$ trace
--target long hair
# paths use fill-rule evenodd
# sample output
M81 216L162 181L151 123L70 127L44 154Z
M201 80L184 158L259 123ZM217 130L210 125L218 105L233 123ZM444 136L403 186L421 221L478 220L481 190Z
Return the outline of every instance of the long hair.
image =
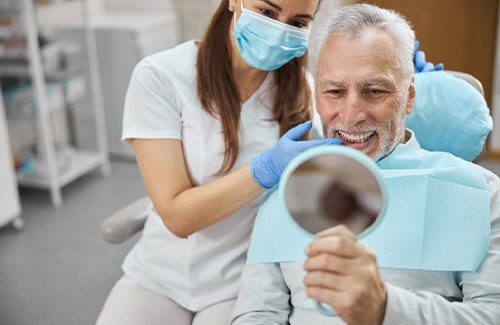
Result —
M219 118L222 126L224 138L225 150L223 163L217 175L226 174L234 165L239 155L239 131L241 107L240 94L236 86L232 72L231 44L229 31L234 14L228 10L229 0L222 0L211 21L198 47L197 66L197 93L204 110L212 116ZM307 54L302 57L293 59L275 72L275 84L277 92L273 105L272 121L278 121L280 128L280 135L284 134L287 130L311 118L312 97L311 90L306 80L307 66Z

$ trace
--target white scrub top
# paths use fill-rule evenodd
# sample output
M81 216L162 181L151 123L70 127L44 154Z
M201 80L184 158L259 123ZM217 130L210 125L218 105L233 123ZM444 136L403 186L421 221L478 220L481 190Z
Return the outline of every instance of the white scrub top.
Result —
M179 238L170 233L152 207L140 240L128 254L123 264L125 274L134 279L142 286L169 297L187 309L197 311L215 303L237 297L240 275L244 265L254 219L261 200L257 199L226 219L185 238ZM147 57L136 66L132 75L125 103L122 141L134 138L166 138L182 140L185 159L193 186L209 183L218 177L213 175L218 172L223 162L224 150L223 132L219 121L205 112L200 104L196 90L196 64L197 46L193 40L173 48ZM279 126L277 122L270 122L275 91L269 88L273 79L270 73L255 94L242 105L240 128L240 150L238 159L233 169L238 169L279 140Z

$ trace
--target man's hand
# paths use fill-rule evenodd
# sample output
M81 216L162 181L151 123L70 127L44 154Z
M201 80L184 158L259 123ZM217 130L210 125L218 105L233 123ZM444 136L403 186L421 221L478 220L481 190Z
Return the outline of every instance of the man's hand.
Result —
M308 296L332 307L338 316L350 325L357 324L381 324L384 317L387 298L386 286L380 276L375 253L370 249L355 239L355 235L346 227L341 225L319 233L317 238L306 248L307 259L304 265L306 272L304 282Z

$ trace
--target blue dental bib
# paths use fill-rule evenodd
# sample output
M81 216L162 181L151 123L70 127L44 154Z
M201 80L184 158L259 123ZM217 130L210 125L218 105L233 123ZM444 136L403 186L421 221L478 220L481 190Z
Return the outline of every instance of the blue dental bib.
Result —
M359 240L376 251L379 267L435 271L476 271L487 253L490 240L490 212L489 195L486 180L479 167L447 153L435 152L412 148L401 144L388 156L377 163L386 185L388 198L385 214L376 228ZM247 263L297 262L306 260L304 249L315 238L299 227L289 215L284 203L276 187L269 192L259 211L254 228Z

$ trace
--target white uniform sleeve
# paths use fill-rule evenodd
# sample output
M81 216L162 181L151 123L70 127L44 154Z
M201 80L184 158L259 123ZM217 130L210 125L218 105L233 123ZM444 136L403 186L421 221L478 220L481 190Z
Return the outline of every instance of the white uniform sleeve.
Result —
M177 103L175 92L166 72L161 70L157 67L146 57L136 66L132 74L125 101L125 105L123 121L122 141L126 142L133 138L166 138L181 139L181 110Z
M388 284L388 299L383 325L403 324L500 324L500 180L491 173L486 173L490 195L491 219L491 238L489 252L477 272L465 272L457 273L457 279L464 295L463 302L450 302L437 294L421 291L410 291ZM457 243L457 246L467 243Z
M233 325L243 324L248 325L254 325L259 324L263 325L282 324L288 324L289 314L291 310L290 301L290 292L285 282L280 268L279 263L268 263L266 264L246 264L242 273L241 281L241 285L237 301L233 311L232 320Z

